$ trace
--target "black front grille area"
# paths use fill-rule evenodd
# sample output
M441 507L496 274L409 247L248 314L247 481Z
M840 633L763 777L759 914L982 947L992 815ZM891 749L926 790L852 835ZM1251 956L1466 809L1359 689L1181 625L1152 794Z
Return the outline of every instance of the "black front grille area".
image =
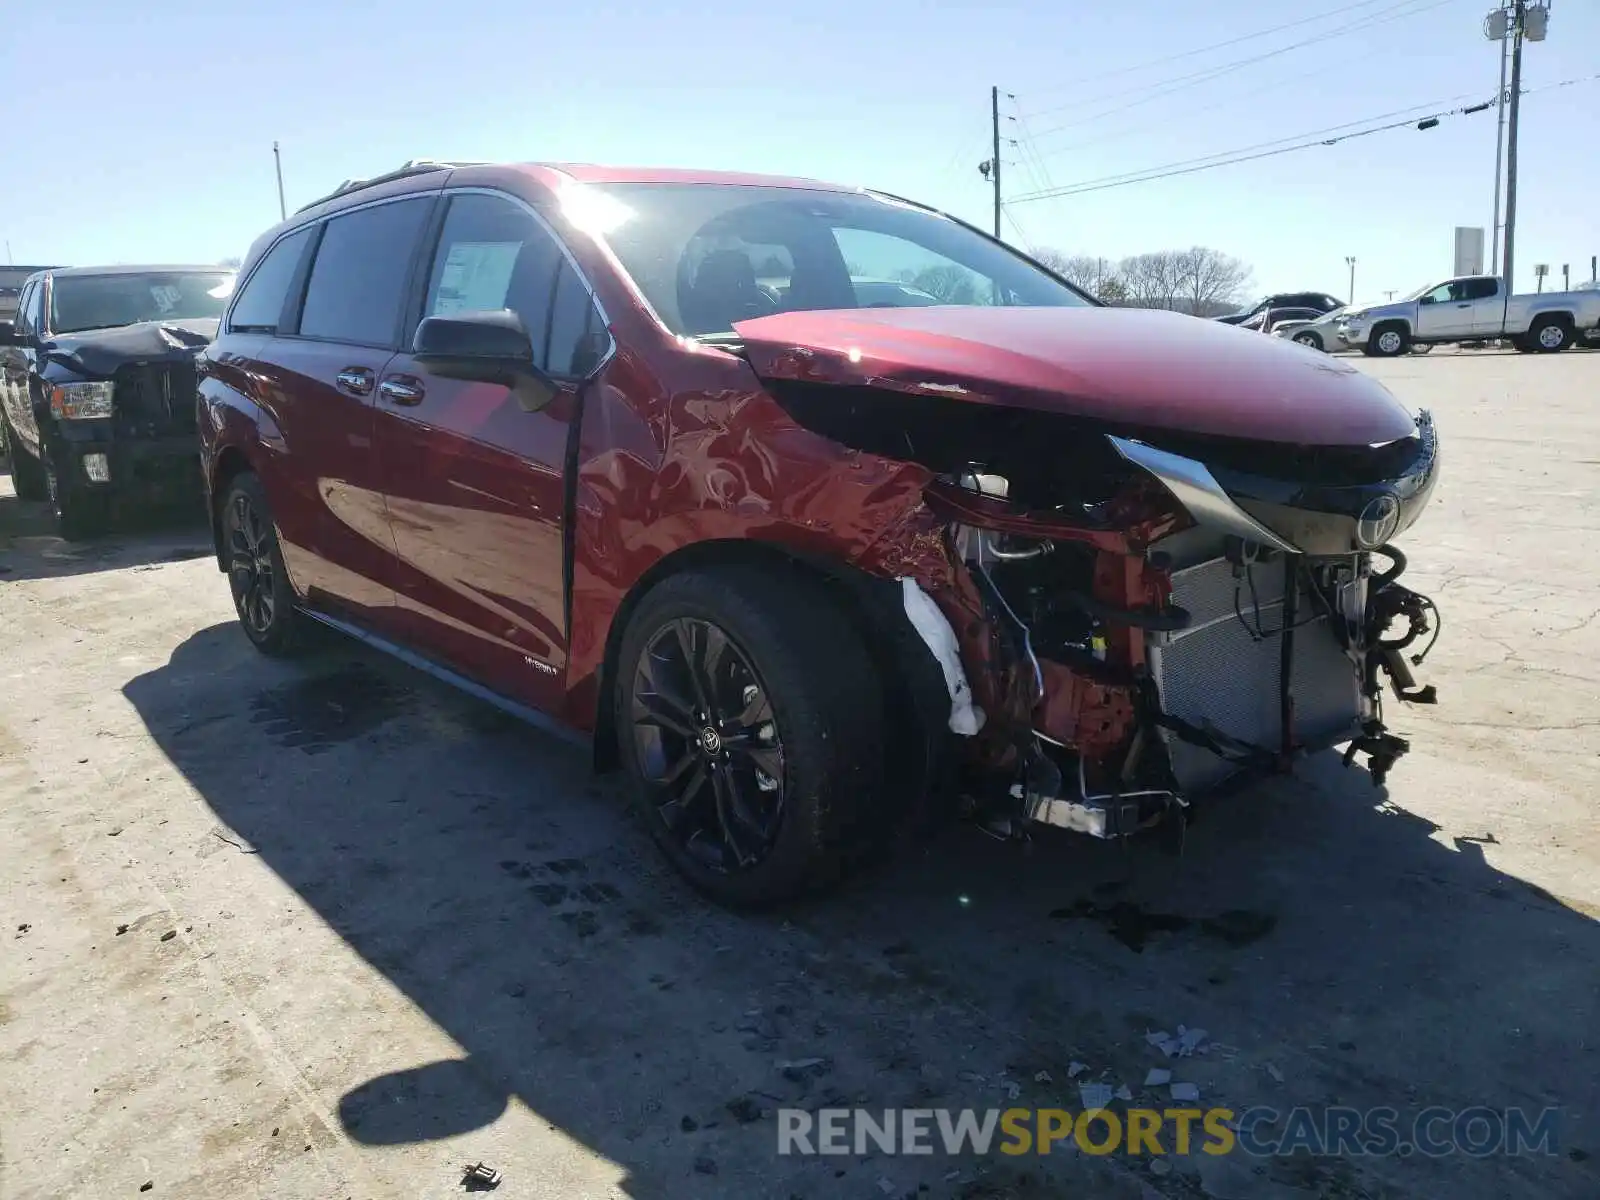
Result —
M120 434L137 437L158 437L195 432L196 428L196 372L192 362L172 362L124 366L114 374L114 401L116 426Z

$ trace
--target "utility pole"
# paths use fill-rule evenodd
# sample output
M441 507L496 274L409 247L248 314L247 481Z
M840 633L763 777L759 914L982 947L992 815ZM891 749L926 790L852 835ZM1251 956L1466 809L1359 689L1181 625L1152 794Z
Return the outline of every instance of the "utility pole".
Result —
M1346 256L1345 261L1349 268L1349 303L1354 304L1355 267L1357 259L1353 256Z
M1526 0L1513 0L1513 27L1511 31L1512 48L1511 55L1512 62L1510 87L1506 165L1506 193L1503 267L1501 272L1507 297L1514 293L1514 253L1517 192L1518 138L1524 22L1526 11Z
M992 164L991 179L993 190L993 211L994 237L999 240L1002 236L1001 146L1000 129L999 94L998 85L991 88L992 143Z
M1494 186L1494 211L1492 231L1492 247L1489 262L1493 264L1498 262L1501 229L1502 171L1504 148L1506 116L1506 97L1508 54L1507 37L1501 36L1500 41L1501 47L1499 88L1496 99L1497 115L1497 135ZM1503 13L1503 9L1489 15L1491 20Z
M278 141L274 141L273 148L278 194L280 205L280 219L285 221L287 216L281 165L281 158Z
M1386 290L1384 294L1385 294L1386 300L1391 301L1395 294L1395 290L1390 290Z

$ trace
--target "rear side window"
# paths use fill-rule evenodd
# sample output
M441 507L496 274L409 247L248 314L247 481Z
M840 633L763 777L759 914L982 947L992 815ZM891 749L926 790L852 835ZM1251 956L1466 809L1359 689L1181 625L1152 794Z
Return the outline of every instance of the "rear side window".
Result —
M1466 299L1473 300L1490 298L1496 295L1497 289L1494 279L1484 278L1466 280L1464 290Z
M426 196L377 205L328 220L309 279L298 332L303 336L379 346L392 345L398 328L411 259L431 202Z
M452 197L434 257L422 316L435 316L461 311L511 309L520 317L534 347L535 365L553 376L571 377L587 374L598 360L597 345L605 336L587 289L548 230L524 209L503 197L469 192Z
M243 288L230 313L228 327L230 331L277 332L289 289L312 231L309 226L281 238L266 254Z

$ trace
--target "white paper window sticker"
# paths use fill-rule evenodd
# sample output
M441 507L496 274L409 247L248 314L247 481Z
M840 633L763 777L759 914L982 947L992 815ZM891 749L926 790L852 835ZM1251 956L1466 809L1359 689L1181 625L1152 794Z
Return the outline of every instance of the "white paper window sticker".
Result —
M159 314L164 315L171 313L179 304L182 298L182 293L179 288L169 285L157 285L150 288L150 294Z
M518 242L457 242L452 244L442 269L429 315L434 316L467 310L497 310L505 307L509 284L522 243Z

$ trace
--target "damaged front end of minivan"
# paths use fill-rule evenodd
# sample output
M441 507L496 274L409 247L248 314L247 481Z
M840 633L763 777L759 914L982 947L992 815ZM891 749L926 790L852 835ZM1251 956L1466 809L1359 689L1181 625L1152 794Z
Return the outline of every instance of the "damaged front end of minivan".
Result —
M1286 769L1304 753L1346 744L1345 763L1362 754L1378 786L1409 745L1383 722L1382 681L1405 703L1434 703L1434 692L1411 677L1439 632L1433 602L1399 583L1407 559L1391 542L1419 517L1437 478L1439 455L1432 417L1406 415L1407 431L1385 414L1383 440L1326 442L1244 437L1199 418L1175 429L1107 415L969 372L860 365L868 355L760 338L752 321L745 345L768 390L797 423L855 450L922 465L934 474L918 506L862 554L858 565L901 582L906 615L942 669L951 700L949 729L964 743L962 793L970 814L998 836L1022 836L1036 823L1114 839L1160 825L1181 833L1194 799L1233 781ZM1263 424L1269 435L1294 431L1281 422Z

